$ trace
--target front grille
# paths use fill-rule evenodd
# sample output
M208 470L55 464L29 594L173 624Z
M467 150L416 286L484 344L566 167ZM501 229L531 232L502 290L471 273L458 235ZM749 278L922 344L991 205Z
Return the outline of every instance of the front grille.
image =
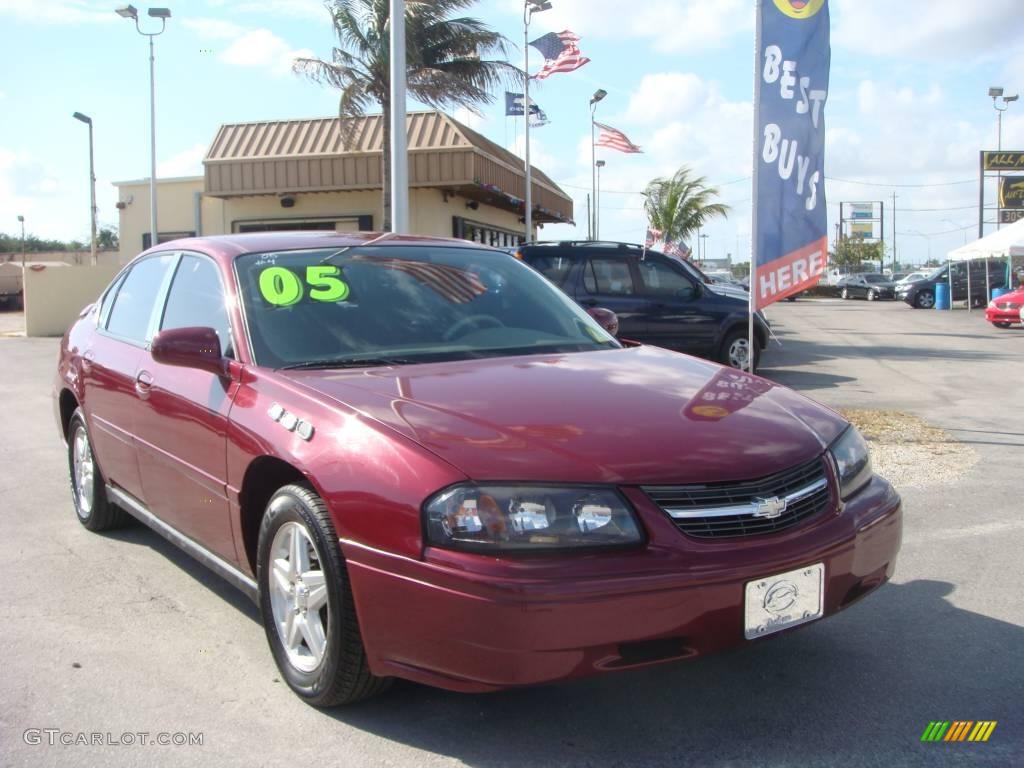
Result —
M676 486L648 486L641 489L669 515L683 534L699 538L715 538L738 537L771 533L784 530L823 511L829 506L830 493L824 461L819 457L800 465L769 476L747 481ZM758 501L791 498L779 516L773 518L755 516Z
M996 306L1000 309L1005 310L1010 310L1019 309L1021 305L1015 302L997 302Z

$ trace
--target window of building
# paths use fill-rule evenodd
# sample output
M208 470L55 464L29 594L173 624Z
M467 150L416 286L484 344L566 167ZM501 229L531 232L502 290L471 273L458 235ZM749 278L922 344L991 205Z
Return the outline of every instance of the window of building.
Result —
M364 231L373 231L373 217L369 215L348 215L344 216L321 217L298 219L294 218L284 219L267 219L233 222L233 231L240 233L280 231L299 231L306 230L347 232Z
M499 248L512 248L524 242L524 233L520 231L514 231L467 219L457 216L453 216L453 237Z

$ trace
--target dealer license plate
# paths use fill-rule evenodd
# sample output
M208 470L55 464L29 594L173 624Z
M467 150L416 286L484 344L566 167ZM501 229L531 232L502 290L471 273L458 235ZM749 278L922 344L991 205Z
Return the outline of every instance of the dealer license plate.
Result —
M745 595L745 638L753 639L796 626L820 618L823 613L824 583L824 563L818 563L787 572L757 579L746 584Z

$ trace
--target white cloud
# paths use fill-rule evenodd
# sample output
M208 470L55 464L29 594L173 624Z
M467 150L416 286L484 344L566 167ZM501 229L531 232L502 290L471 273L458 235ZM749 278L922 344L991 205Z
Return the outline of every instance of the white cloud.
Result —
M538 28L555 31L568 28L584 37L618 38L622 36L652 40L654 48L661 52L689 52L714 48L732 36L749 32L753 27L754 16L752 4L744 0L633 0L626 6L619 0L559 0L551 10L537 15L534 21ZM585 38L580 46L586 54ZM516 5L521 13L522 4L518 1Z
M264 0L260 2L237 2L237 0L209 0L210 5L216 7L224 7L234 12L242 14L252 14L273 15L285 17L309 19L323 21L329 19L329 15L322 0Z
M667 120L684 118L703 105L709 95L709 88L696 74L679 72L664 72L644 75L638 87L631 96L627 112L632 115L645 115L652 124Z
M0 16L12 16L22 21L43 24L60 24L75 25L85 23L113 23L118 18L113 11L113 6L106 3L82 0L0 0Z
M248 31L232 43L219 57L225 62L237 66L263 68L276 75L283 75L290 72L294 59L301 57L311 57L315 55L310 49L294 49L284 40L265 28Z
M158 163L157 170L158 178L202 175L203 171L202 161L209 147L206 143L199 143L170 157Z
M963 62L968 57L998 53L1001 59L1009 48L1020 48L1024 40L1024 29L1020 20L1021 0L987 0L983 2L966 2L926 0L901 0L890 2L866 2L862 0L833 0L832 7L833 42L862 54L906 57L910 55Z
M245 34L246 28L222 19L202 17L184 19L182 23L186 27L196 32L203 39L232 39L240 37Z

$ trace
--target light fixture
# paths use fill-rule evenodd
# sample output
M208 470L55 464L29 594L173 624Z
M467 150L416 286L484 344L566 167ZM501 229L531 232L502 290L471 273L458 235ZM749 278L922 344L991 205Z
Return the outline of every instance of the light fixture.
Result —
M1019 95L1013 95L1011 96L1005 96L1003 97L1003 101L1004 103L1008 103L1016 101L1019 99Z
M171 11L167 8L163 8L160 7L156 8L152 8L148 9L148 16L155 18L166 19L171 17Z
M75 119L87 124L91 125L92 123L91 118L79 112L76 112L72 114Z
M474 211L479 208L479 202L475 200L470 200L465 203L466 208Z
M526 0L530 12L532 13L550 10L552 8L552 4L547 0Z
M602 160L597 160L595 165L599 168L601 168L605 167L606 163L606 161Z
M118 7L115 13L124 18L129 18L137 20L138 16L137 9L131 5Z
M1004 90L1002 87L990 87L989 90L988 95L993 98L997 98L1003 94Z
M607 96L607 92L603 89L597 89L594 93L590 101L591 105L598 103L602 100Z
M290 208L294 207L295 203L295 198L290 195L285 195L280 197L280 203L281 207L286 208Z

